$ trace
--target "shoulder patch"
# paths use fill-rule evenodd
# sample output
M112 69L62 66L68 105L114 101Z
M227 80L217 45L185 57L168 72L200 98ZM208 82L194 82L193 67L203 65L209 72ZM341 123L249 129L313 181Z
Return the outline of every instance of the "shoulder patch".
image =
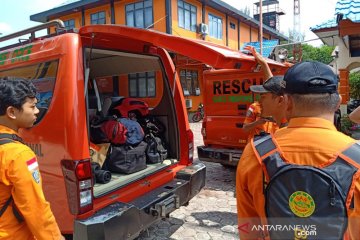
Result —
M35 170L31 172L33 173L31 173L33 178L34 179L36 183L40 183L40 173L38 169Z
M27 166L28 166L29 171L33 171L38 168L38 164L36 159L35 157L31 159L27 161L26 162Z
M33 178L36 183L40 183L40 174L38 166L38 163L35 157L27 161L26 162L29 172L30 171Z

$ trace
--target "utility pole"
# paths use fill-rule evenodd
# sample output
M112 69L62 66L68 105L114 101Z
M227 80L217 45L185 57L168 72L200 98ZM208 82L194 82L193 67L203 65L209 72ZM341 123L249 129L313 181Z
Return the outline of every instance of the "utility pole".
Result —
M300 22L300 0L294 0L294 10L293 27L293 41L296 42L300 40L301 31Z
M293 42L295 42L302 41L301 36L300 17L300 0L294 0L294 13L293 32ZM293 51L293 53L294 61L298 62L301 61L302 57L302 51L301 44L294 44Z
M263 23L262 8L262 0L260 0L259 3L259 18L260 26L259 24L260 30L260 41L259 39L260 45L260 55L262 55L263 45Z

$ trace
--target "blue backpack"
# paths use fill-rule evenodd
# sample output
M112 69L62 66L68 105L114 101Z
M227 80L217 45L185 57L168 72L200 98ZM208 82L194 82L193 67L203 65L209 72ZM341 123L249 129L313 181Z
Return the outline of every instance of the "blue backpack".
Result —
M126 137L127 137L126 142L127 143L131 145L136 145L140 143L144 138L144 132L142 128L138 122L127 118L121 118L117 120L123 125L124 125L127 130Z
M265 210L267 218L267 231L269 232L271 239L342 239L347 228L348 223L347 214L348 209L354 208L354 193L353 182L357 181L359 176L360 162L360 147L359 143L355 143L331 159L320 168L304 165L291 164L283 158L282 152L275 140L271 135L253 139L253 148L259 161L262 165L264 173Z

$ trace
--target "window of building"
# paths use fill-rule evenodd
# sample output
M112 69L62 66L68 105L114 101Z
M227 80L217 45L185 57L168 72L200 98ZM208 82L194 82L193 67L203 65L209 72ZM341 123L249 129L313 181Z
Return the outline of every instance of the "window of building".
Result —
M106 24L105 13L104 11L100 11L102 12L98 12L90 15L91 24Z
M196 96L199 95L199 86L198 71L196 70L187 70L185 69L180 71L180 79L183 90L185 95L192 95Z
M142 28L147 28L152 27L153 23L153 4L152 0L144 0L146 1L142 1L126 5L126 25L128 26Z
M156 85L155 72L147 72L143 73L128 74L129 84L129 96L132 97L137 97L139 98L144 97L142 98L149 97L155 97L156 95Z
M236 29L236 27L235 23L231 22L230 23L230 28L232 29Z
M210 36L218 39L222 39L222 19L219 17L215 16L211 14L209 14L209 34Z
M65 28L69 30L70 29L76 28L75 27L75 23L74 19L72 19L64 21Z
M351 57L360 57L360 34L356 34L358 35L353 35L349 36L350 54Z
M197 8L194 6L181 0L178 0L178 23L179 27L196 32L197 22L196 18L197 14Z

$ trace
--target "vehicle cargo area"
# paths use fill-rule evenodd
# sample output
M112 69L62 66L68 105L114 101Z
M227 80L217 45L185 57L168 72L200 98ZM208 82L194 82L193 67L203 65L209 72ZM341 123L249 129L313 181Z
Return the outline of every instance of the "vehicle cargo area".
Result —
M88 77L85 84L87 88L85 93L88 107L88 125L90 140L90 154L92 161L93 178L95 183L93 191L95 198L116 190L145 177L165 169L178 161L179 149L177 122L171 90L163 70L160 59L155 56L144 55L98 49L85 49L85 63L88 68L84 76ZM115 157L118 152L124 159L120 167ZM130 151L137 152L131 156ZM155 150L153 144L156 144Z

